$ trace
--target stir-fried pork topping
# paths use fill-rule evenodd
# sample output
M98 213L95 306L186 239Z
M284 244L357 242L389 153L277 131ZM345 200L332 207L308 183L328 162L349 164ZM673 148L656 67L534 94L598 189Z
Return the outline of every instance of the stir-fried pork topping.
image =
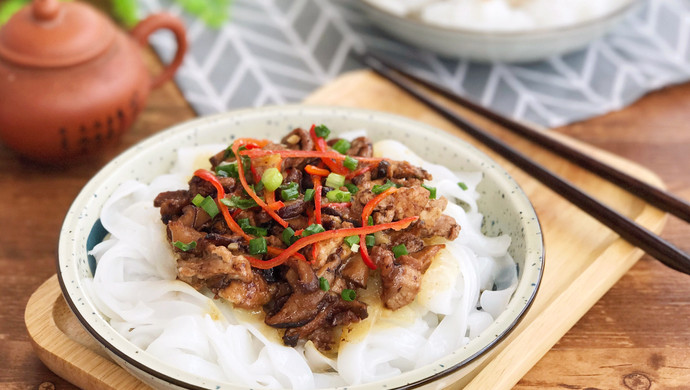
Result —
M370 278L381 278L381 302L388 309L395 310L413 302L419 291L423 275L443 245L426 245L427 240L436 236L454 240L461 230L454 219L442 213L448 203L445 198L435 199L428 187L421 186L432 177L428 172L407 162L373 158L371 140L362 136L349 142L335 138L327 141L328 129L312 127L310 131L295 129L282 138L279 144L258 140L238 140L234 146L211 157L210 172L195 173L187 189L160 193L155 200L177 258L177 278L200 290L207 289L239 308L264 311L266 324L282 330L285 344L294 346L302 340L311 340L322 351L334 350L339 339L336 330L367 318L367 305L357 299L357 290L366 288ZM373 233L359 233L373 224Z

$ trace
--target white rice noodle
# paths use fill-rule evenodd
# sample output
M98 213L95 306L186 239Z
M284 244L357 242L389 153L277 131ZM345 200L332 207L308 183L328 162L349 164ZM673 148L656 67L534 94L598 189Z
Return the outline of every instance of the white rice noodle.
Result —
M601 17L617 9L631 0L366 0L398 16L412 16L432 25L481 31L526 31L542 28L566 26Z
M158 209L153 207L153 198L162 191L185 188L194 169L205 165L208 157L225 146L215 145L178 150L178 161L169 174L158 177L149 185L133 181L123 183L104 205L100 220L111 235L90 252L97 258L97 270L93 279L84 281L95 304L116 331L143 350L169 364L209 379L243 384L255 388L283 388L304 389L354 385L389 378L432 362L460 347L487 328L504 309L517 283L516 266L507 251L510 241L509 236L487 237L480 233L482 215L478 212L476 187L482 179L481 173L453 172L445 167L425 162L400 143L386 140L374 146L377 154L397 159L406 159L432 173L439 196L446 196L450 202L445 213L455 218L462 228L459 238L447 245L425 274L419 295L413 303L394 312L373 304L369 306L369 318L351 327L362 335L342 342L336 359L324 356L309 342L294 348L283 346L276 334L259 319L252 319L235 311L229 304L214 300L176 279L174 255L167 240ZM350 134L350 139L364 134L361 130ZM469 188L463 191L457 184L461 180Z

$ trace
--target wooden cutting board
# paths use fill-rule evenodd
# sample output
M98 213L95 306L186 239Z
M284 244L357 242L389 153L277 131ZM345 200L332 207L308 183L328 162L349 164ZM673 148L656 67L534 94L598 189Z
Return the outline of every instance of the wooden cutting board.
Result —
M621 240L618 236L512 165L466 136L433 112L381 78L368 71L357 71L340 77L314 93L304 103L356 107L387 111L423 121L475 144L507 169L525 191L535 207L542 226L546 249L546 265L542 283L536 299L526 317L502 343L471 365L469 374L461 378L452 375L428 388L508 389L515 385L534 365L642 255L641 251ZM106 357L98 345L82 328L70 311L61 295L56 275L43 284L32 296L27 305L25 319L28 331L39 357L51 370L79 387L91 389L140 389L148 388ZM517 138L503 129L454 105L459 112L498 135L515 147L592 195L656 233L660 232L666 220L666 214L648 205L624 191L526 141ZM663 184L655 174L631 162L558 134L549 134L660 188Z

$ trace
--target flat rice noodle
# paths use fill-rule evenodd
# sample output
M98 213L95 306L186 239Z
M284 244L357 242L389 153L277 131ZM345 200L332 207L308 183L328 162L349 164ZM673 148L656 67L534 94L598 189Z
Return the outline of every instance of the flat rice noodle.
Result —
M446 250L454 255L443 257L443 288L437 286L435 295L418 299L403 309L415 318L411 321L401 321L400 313L377 318L370 333L356 342L342 342L337 359L327 358L311 347L288 347L268 339L257 324L238 320L231 306L216 302L184 283L176 280L176 263L157 209L152 206L157 193L184 188L195 169L208 166L208 158L226 145L180 149L172 173L156 177L149 186L134 181L123 183L106 202L101 213L101 221L111 235L89 252L97 258L98 267L93 280L85 280L84 284L99 311L109 318L112 327L137 346L175 366L216 380L242 384L254 388L282 388L305 389L345 386L386 379L433 361L462 346L492 323L505 307L514 290L517 278L514 262L507 253L511 237L485 237L480 231L482 216L477 211L478 185L482 173L455 173L442 166L424 162L400 143L394 142L383 148L375 147L375 154L395 158L403 157L432 173L439 196L446 196L451 202L444 213L453 217L462 227L459 238L447 244ZM359 130L343 138L351 139L365 134ZM469 188L464 191L456 184L462 180ZM339 372L322 372L335 367ZM310 365L322 371L313 373Z

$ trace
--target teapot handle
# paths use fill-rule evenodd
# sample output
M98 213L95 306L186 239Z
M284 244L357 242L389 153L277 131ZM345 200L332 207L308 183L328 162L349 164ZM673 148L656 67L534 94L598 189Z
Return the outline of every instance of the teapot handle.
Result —
M185 27L182 21L178 18L170 14L164 13L158 13L149 16L137 24L131 32L134 39L142 46L147 46L149 35L161 28L170 30L174 34L177 44L177 50L173 61L159 74L151 79L151 89L154 89L171 79L174 74L181 64L187 49L187 43Z

